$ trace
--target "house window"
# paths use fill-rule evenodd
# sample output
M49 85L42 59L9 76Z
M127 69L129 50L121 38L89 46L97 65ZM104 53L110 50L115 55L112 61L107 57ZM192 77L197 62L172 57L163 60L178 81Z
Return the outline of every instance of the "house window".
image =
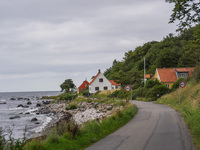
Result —
M104 90L107 90L109 88L106 86L105 85Z
M99 78L99 82L103 82L103 78Z
M95 91L99 91L99 87L95 87Z
M165 86L169 88L169 84L165 84L167 85Z
M111 88L114 89L114 87Z

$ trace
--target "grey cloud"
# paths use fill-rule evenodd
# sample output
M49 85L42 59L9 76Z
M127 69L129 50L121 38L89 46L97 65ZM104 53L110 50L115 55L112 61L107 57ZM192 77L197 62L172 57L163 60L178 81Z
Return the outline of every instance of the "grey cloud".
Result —
M14 87L9 91L14 91L23 90L23 86L19 88L12 84L21 82L22 84L29 83L33 84L24 89L24 90L59 89L59 85L65 78L72 78L78 86L84 79L95 75L98 69L104 70L110 67L114 59L121 60L125 52L134 48L146 42L154 40L162 40L163 36L175 31L175 25L168 23L172 7L163 1L157 0L123 0L125 1L117 0L100 0L96 1L92 0L50 0L46 1L34 0L12 0L8 1L0 1L0 52L1 56L0 63L0 85L1 83L0 91L4 91L8 89L7 87ZM31 81L39 81L37 85ZM52 80L53 84L46 83ZM6 85L6 81L11 85Z

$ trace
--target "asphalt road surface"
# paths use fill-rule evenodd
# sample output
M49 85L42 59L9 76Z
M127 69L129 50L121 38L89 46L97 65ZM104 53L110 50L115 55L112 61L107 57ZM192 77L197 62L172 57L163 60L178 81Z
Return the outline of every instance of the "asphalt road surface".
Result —
M137 115L127 124L115 132L104 138L85 150L193 150L195 149L192 143L191 137L185 123L183 119L176 111L169 107L164 105L155 104L152 102L145 102L133 101L137 106L139 110Z

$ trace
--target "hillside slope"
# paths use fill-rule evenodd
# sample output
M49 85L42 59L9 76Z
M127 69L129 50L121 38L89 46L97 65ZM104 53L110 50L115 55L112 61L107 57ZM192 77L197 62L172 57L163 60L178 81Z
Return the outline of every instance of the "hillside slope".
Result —
M135 50L131 50L125 53L123 60L121 61L114 60L112 66L103 73L108 79L113 80L118 80L124 85L129 84L133 84L137 86L141 84L141 79L143 78L144 64L144 56L146 60L146 74L154 74L156 68L160 68L187 67L195 67L200 61L200 24L195 27L184 31L177 36L173 36L173 34L170 34L161 41L160 42L154 41L146 43L142 46L137 47Z
M181 100L181 104L179 104L179 89L169 94L167 94L158 99L156 103L169 105L170 106L179 111L183 116L186 122L187 123L192 135L194 144L196 145L196 149L199 150L200 150L200 83L196 83L195 81L192 81L188 83L185 88L180 89Z

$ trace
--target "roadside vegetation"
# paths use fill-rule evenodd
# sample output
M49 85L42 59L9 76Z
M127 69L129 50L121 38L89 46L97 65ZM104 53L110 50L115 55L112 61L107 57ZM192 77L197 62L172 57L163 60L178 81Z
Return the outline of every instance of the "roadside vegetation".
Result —
M63 150L67 149L68 150L75 150L84 149L94 143L101 139L110 134L119 128L124 125L133 118L133 117L137 112L137 107L131 103L125 101L113 99L108 98L107 96L103 94L97 93L90 98L84 97L77 97L76 99L69 102L71 104L66 108L67 110L72 109L76 109L77 107L77 103L82 102L87 102L110 103L115 103L115 105L120 106L121 106L119 110L115 111L112 116L106 118L102 120L98 120L98 119L91 121L89 121L81 125L78 125L72 120L69 122L64 121L64 120L53 128L48 136L44 138L44 137L38 139L34 139L26 143L25 147L23 148L26 150L52 150L56 149Z
M181 88L180 90L181 96L181 103L179 103L179 89L177 89L170 93L165 95L158 99L156 103L169 105L170 106L181 113L185 120L191 132L193 140L193 142L198 150L200 150L200 66L198 66L193 74L193 76L187 84L185 88Z

